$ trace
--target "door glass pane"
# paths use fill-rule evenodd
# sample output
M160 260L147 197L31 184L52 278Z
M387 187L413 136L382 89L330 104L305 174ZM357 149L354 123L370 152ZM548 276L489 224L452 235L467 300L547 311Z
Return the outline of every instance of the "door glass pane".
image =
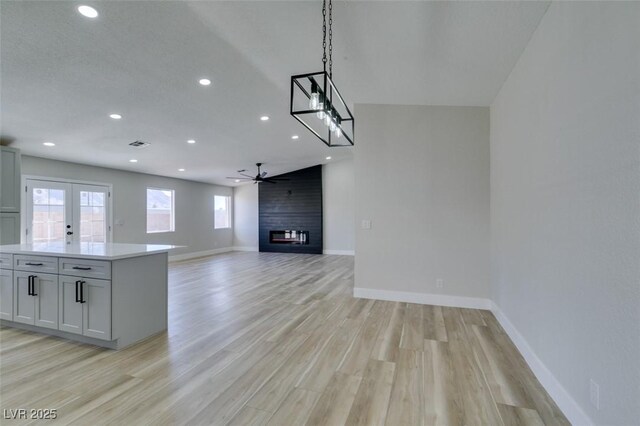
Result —
M81 242L106 242L106 208L104 205L104 193L100 192L80 191L80 222Z
M33 234L32 238L34 243L57 243L65 241L64 230L65 215L64 210L64 190L58 190L43 188L33 188Z

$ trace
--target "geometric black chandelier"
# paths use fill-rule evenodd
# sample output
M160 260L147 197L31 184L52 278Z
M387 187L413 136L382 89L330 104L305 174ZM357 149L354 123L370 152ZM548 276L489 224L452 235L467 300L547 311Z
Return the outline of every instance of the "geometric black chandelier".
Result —
M329 147L348 146L354 145L354 118L332 80L332 1L330 0L328 9L329 17L329 53L327 61L327 27L326 17L327 13L326 0L323 0L322 14L323 18L323 71L291 76L291 88L290 113L294 117Z

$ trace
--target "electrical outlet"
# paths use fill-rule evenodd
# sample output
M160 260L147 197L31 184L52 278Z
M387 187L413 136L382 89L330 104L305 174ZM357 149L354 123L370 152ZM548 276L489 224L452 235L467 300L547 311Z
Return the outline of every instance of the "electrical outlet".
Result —
M365 219L364 218L361 222L361 228L364 229L371 229L371 220Z
M441 289L442 289L444 285L443 280L444 279L436 279L436 288Z
M592 379L590 379L590 400L592 405L598 410L600 409L599 394L599 385Z

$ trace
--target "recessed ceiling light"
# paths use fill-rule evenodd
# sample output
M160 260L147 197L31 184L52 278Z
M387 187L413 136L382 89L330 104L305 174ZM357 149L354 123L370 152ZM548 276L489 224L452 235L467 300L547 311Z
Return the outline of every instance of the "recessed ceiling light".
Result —
M327 156L326 159L327 160L331 160L332 157L331 156Z
M191 139L186 141L188 142L186 143L191 144L195 144L196 142L195 140Z
M262 121L268 121L269 119L269 117L267 116L261 116L260 119Z
M79 13L86 17L91 18L95 18L99 15L98 14L97 10L92 7L84 5L80 5L77 9Z
M51 142L44 142L43 145L48 147L52 147L55 146L55 143Z
M235 179L235 182L238 183L241 181L239 179Z
M113 113L115 114L110 114L109 117L113 119L118 120L122 118L123 117L119 114L117 114Z
M186 170L183 168L178 169L179 172L183 172Z
M211 80L206 78L203 78L199 80L199 84L204 85L202 86L207 86L211 85Z
M298 135L294 135L290 138L294 140L300 139L299 138L299 136Z
M136 159L130 159L129 162L133 163L137 163L139 161Z

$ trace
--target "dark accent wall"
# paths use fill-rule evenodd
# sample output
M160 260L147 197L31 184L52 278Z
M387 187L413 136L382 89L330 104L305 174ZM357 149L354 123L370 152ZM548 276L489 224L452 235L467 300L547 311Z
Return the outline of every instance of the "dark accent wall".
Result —
M264 252L277 252L323 254L323 232L322 225L323 221L322 190L322 166L320 165L277 176L290 179L289 181L281 181L276 184L264 183L259 184L259 251ZM291 244L270 244L269 239L269 230L298 230L309 231L309 243L305 245Z

